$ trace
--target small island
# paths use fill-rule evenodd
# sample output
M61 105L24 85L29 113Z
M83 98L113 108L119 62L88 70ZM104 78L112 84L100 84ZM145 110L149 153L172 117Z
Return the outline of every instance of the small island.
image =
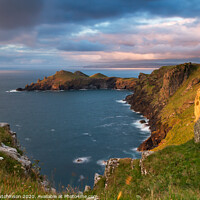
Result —
M111 77L107 77L106 75L99 73L97 73L91 76L89 76L80 71L77 71L73 73L68 71L62 70L61 71L57 71L54 75L48 77L44 77L44 79L42 80L38 79L37 83L31 83L30 85L26 85L25 88L17 88L17 91L24 91L45 90L70 90L89 89L124 89L133 90L136 83L137 78L125 78Z

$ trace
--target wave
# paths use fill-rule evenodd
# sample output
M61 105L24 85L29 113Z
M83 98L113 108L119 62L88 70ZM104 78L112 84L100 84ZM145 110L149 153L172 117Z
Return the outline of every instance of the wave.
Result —
M99 160L98 159L97 164L101 166L105 166L107 162L106 160Z
M122 116L118 115L120 116L116 116L116 118L120 118L129 117L127 116Z
M90 136L90 134L88 133L84 133L81 135Z
M105 127L103 128L113 126L115 123L107 123L109 124L104 124L96 127Z
M132 125L133 125L137 128L144 132L146 132L150 133L150 127L145 123L146 124L142 124L141 125L140 120L138 120L132 123Z
M9 90L5 92L10 93L15 93L20 91L14 90Z
M126 101L124 100L116 100L117 104L118 103L126 104Z
M132 148L131 150L135 152L139 152L137 150L137 148Z
M73 160L73 163L79 164L88 163L90 161L91 157L90 156L88 157L79 157Z
M135 113L140 114L140 112L137 112L132 109L131 111ZM142 117L143 117L143 116L142 115Z

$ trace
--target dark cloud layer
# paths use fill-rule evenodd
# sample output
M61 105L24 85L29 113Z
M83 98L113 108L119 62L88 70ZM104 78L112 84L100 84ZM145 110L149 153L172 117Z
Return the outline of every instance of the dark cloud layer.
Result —
M199 58L200 48L200 38L199 34L200 26L200 7L199 0L0 0L0 62L6 63L11 62L15 64L23 64L60 63L78 64L103 63L109 62L113 63L141 60L145 60L166 59Z
M22 27L28 27L36 25L52 23L70 23L74 22L79 23L84 23L93 21L98 20L104 20L110 18L114 18L121 17L125 15L140 15L145 12L147 15L160 16L171 16L192 17L196 17L200 15L200 8L198 0L139 0L141 1L133 0L67 0L0 0L0 29L10 29Z
M25 27L29 27L34 25L38 23L40 23L40 13L43 9L43 0L0 0L0 28L3 29L9 29Z

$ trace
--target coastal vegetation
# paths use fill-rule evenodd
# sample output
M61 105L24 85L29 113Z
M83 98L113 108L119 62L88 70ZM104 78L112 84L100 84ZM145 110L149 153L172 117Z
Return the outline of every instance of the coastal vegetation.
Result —
M85 192L86 195L96 195L101 199L170 199L177 200L188 199L196 200L200 199L200 143L194 143L194 125L200 116L195 116L194 112L199 104L199 97L196 93L200 87L200 64L188 63L174 66L165 66L148 74L140 73L138 79L134 78L125 78L107 77L99 73L89 77L89 76L79 71L73 73L62 70L51 76L27 86L23 89L18 89L30 91L32 90L85 89L129 89L134 90L134 93L126 97L126 101L130 104L132 109L141 113L149 119L149 124L151 128L151 136L139 146L138 150L142 151L142 158L138 159L124 158L112 161L107 161L106 169L104 175L99 177L93 189ZM27 176L21 164L1 151L0 170L1 181L0 188L1 194L9 193L16 194L52 194L51 190L48 191L41 185L42 177L33 170ZM8 146L17 148L19 154L23 154L15 144L12 136L8 130L4 128L0 128L0 142Z
M193 140L191 140L184 144L177 146L169 146L162 150L158 151L151 155L146 158L143 163L147 172L147 175L142 175L141 170L140 161L139 159L135 160L131 164L131 159L126 158L124 159L120 159L119 165L114 171L108 178L108 185L105 190L105 177L102 178L95 187L92 194L97 194L101 199L124 199L128 200L147 199L156 199L169 200L167 199L180 200L186 199L191 200L198 200L200 197L200 184L199 180L200 176L200 159L199 155L200 151L200 144L196 144ZM119 194L122 196L119 198Z

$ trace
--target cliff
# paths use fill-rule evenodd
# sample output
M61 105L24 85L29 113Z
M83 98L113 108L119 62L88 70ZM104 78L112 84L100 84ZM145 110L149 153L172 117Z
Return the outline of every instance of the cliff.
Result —
M44 177L40 175L37 167L34 167L29 159L21 150L19 145L17 141L16 133L10 130L10 125L6 123L0 123L0 178L1 176L0 187L1 195L18 195L20 199L25 199L26 197L22 195L33 195L32 198L36 198L38 193L43 194L52 194L56 192L54 188L51 188L50 184ZM0 199L4 199L3 197Z
M27 90L25 91L42 90L68 90L75 89L73 90L84 89L126 89L133 90L134 86L136 82L136 78L130 78L128 79L126 78L108 77L102 74L98 73L91 76L89 76L79 71L74 72L74 73L62 70L57 72L53 75L52 76L46 77L45 76L43 80L38 80L37 83L31 83L30 85L26 85L24 89L20 88L16 89L19 91Z
M161 149L169 145L176 144L182 144L193 138L194 112L193 114L194 104L194 100L196 92L200 85L200 65L196 64L188 63L178 65L176 66L162 67L159 69L154 71L149 75L141 73L138 79L134 88L134 94L130 95L126 98L127 102L131 104L131 108L138 112L140 112L149 119L149 123L151 131L151 136L138 147L138 151L152 150L156 150Z
M112 158L107 161L103 177L100 175L96 175L94 187L92 193L98 195L102 199L200 199L200 181L199 183L200 175L199 173L200 169L200 155L200 108L199 99L200 101L199 76L200 72L199 65L190 66L189 71L187 65L183 65L187 68L185 71L183 66L179 65L180 66L174 66L173 69L182 71L182 83L177 81L178 89L166 87L168 91L163 91L165 84L162 84L159 90L163 92L162 96L158 95L159 99L164 99L165 104L160 105L162 109L160 113L161 119L168 114L167 121L170 125L171 119L177 123L171 124L180 128L175 130L172 138L175 145L170 145L169 140L165 144L165 148L159 149L161 151L143 151L140 159L122 158ZM174 140L177 138L181 139L192 133L191 140L187 142L181 141L184 144L177 145L179 140ZM170 110L176 106L177 109L175 114L171 115L172 110ZM177 118L177 113L179 117L179 121L175 121ZM195 98L195 105L192 100ZM196 122L194 128L193 127L194 121ZM165 110L168 112L161 112ZM168 134L172 134L169 131Z
M199 172L200 170L200 164L199 166L200 159L199 155L200 151L200 143L196 143L192 140L184 144L175 146L169 146L162 150L153 153L152 151L148 152L143 152L141 159L137 159L125 158L121 159L113 158L107 161L105 171L103 176L100 176L92 191L86 194L96 194L102 199L131 199L129 200L143 199L147 200L154 199L200 199L200 184L199 180L200 176Z

